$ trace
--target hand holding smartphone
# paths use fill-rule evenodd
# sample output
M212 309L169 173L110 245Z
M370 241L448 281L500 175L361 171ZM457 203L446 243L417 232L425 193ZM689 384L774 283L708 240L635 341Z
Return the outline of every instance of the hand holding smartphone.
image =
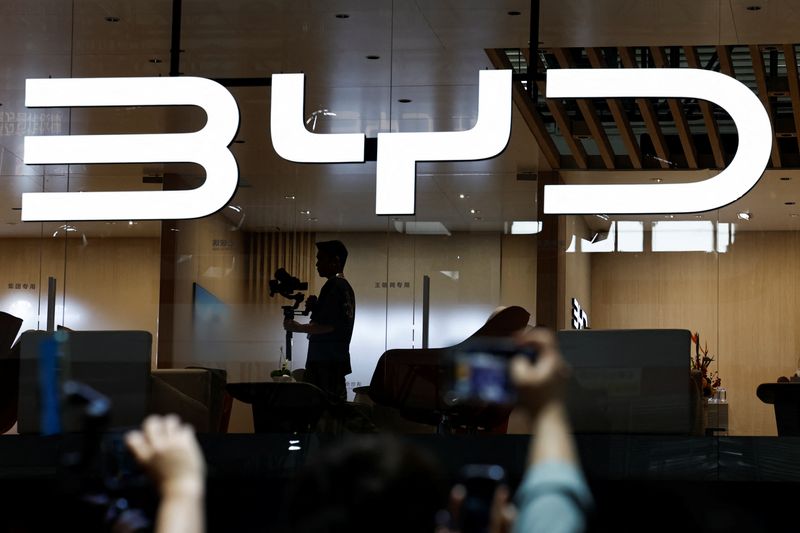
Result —
M453 350L450 356L451 382L449 397L459 404L483 404L512 405L516 400L516 392L511 380L509 369L510 360L516 355L525 355L531 361L536 361L537 351L529 346L521 345L511 338L477 338L465 343Z
M460 533L489 533L491 523L496 491L506 483L505 471L500 465L471 464L465 466L461 469L459 483L463 488L463 499L455 514L454 529Z

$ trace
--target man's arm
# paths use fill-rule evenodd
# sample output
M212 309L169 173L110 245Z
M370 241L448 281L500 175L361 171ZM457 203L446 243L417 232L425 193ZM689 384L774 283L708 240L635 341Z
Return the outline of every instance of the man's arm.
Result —
M291 332L311 334L321 334L333 332L335 328L331 325L323 324L319 324L312 322L305 324L298 323L297 321L291 320L284 321L284 329Z
M530 417L531 433L536 436L529 450L528 466L534 466L545 461L557 461L577 465L578 460L563 401L564 388L569 375L569 369L556 348L554 335L548 330L538 329L524 336L522 344L536 349L537 357L535 363L520 355L511 361L511 376L518 392L519 404Z
M533 347L539 352L535 363L524 357L518 357L511 361L511 375L518 392L520 405L530 414L532 439L528 455L528 470L517 495L519 514L514 524L514 531L528 533L543 532L554 533L558 532L571 533L583 531L586 526L586 510L592 506L591 496L582 474L563 399L563 394L569 371L556 347L554 335L547 330L535 330L523 339L523 343Z

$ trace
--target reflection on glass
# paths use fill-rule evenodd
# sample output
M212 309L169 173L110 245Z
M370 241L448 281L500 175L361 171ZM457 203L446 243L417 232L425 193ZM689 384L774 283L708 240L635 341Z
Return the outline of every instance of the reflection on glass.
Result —
M617 224L618 233L617 238L617 250L621 252L642 252L644 248L644 227L643 222L637 221L619 221Z
M652 252L676 252L687 251L714 252L714 229L712 221L655 221L652 226Z

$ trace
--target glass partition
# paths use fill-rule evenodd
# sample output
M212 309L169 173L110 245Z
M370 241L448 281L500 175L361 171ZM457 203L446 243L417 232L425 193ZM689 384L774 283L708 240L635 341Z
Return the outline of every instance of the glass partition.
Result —
M370 384L382 354L392 349L448 348L472 336L500 307L521 306L531 315L530 322L562 330L683 330L700 339L687 341L684 365L695 434L776 435L773 407L756 398L757 386L800 372L794 329L798 220L795 210L798 153L788 68L797 45L726 43L723 33L701 42L700 33L721 22L720 13L705 13L688 40L665 39L675 46L653 45L647 35L628 32L620 43L602 40L611 23L567 16L575 8L544 6L540 47L530 51L529 5L524 2L451 4L407 2L184 2L177 18L171 2L152 1L115 6L79 0L48 4L45 20L0 38L7 66L0 74L0 176L6 185L0 198L6 214L0 230L6 280L0 283L0 310L23 319L21 330L45 330L52 305L54 325L77 331L142 330L152 335L150 366L154 372L198 367L225 370L227 383L271 383L275 371L304 369L309 344L305 334L294 333L289 347L283 325L286 315L306 324L305 305L269 289L280 267L307 284L303 297L319 294L325 281L316 271L316 242L340 239L350 250L344 273L355 292L357 309L350 351L353 372L346 377L348 400ZM233 95L241 118L230 149L238 165L238 189L215 213L191 220L20 221L23 192L176 191L201 187L206 171L194 163L24 164L24 137L195 132L207 124L204 110L192 106L26 107L26 78L166 77L191 76L213 79ZM628 183L666 186L709 179L731 164L738 146L736 123L718 106L688 98L546 98L547 72L560 68L699 68L734 76L766 104L776 135L764 175L740 200L707 212L545 214L546 184ZM376 160L381 156L381 135L392 133L464 131L477 125L480 70L499 68L513 71L512 126L507 146L498 156L475 161L418 161L415 166L415 213L376 216ZM277 154L272 139L272 80L279 73L305 74L302 126L314 135L365 134L365 162L291 162ZM603 394L640 395L649 378L621 366L618 388ZM229 430L254 431L249 405L236 400ZM25 26L35 12L0 8L12 25ZM596 35L572 31L581 24L596 28ZM645 360L655 348L643 343L639 354ZM55 292L48 295L48 279L55 279ZM681 32L675 19L665 31Z

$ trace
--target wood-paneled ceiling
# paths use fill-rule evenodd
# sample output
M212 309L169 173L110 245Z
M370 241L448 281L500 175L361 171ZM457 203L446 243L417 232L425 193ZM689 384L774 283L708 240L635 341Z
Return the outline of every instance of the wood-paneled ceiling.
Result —
M515 73L514 95L516 104L525 110L523 114L549 166L555 170L621 170L666 169L676 170L723 169L736 154L738 135L730 116L717 105L703 100L667 98L545 99L547 70L565 68L694 68L717 71L733 77L752 89L763 103L773 124L774 136L769 169L800 169L800 85L798 78L798 44L782 44L625 47L540 49L532 55L530 49L488 49L487 53L496 68L512 68Z

